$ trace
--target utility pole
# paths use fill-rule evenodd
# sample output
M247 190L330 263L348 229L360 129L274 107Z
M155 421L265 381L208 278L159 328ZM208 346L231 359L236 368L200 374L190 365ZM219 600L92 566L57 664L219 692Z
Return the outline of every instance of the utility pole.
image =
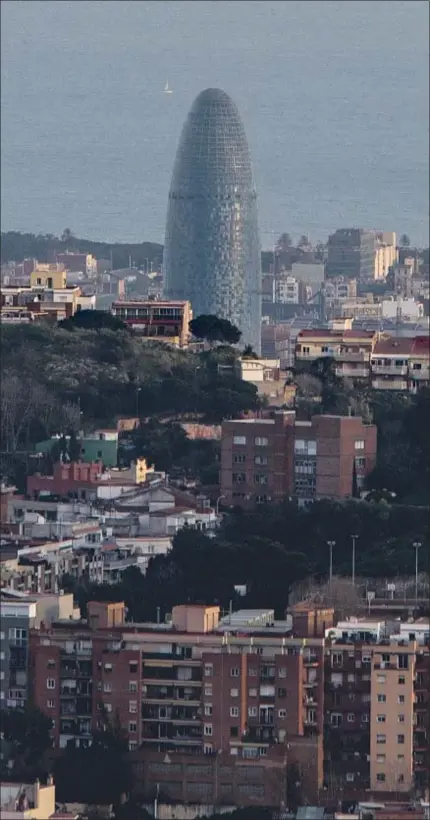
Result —
M352 543L352 583L355 588L355 577L356 555L356 540L360 537L356 534L352 534L354 535L351 535Z
M333 573L333 549L335 545L336 541L327 541L327 544L329 548L329 582L330 586L332 585Z
M418 600L418 558L419 550L422 545L422 543L417 541L413 543L413 547L415 548L415 597L416 603Z

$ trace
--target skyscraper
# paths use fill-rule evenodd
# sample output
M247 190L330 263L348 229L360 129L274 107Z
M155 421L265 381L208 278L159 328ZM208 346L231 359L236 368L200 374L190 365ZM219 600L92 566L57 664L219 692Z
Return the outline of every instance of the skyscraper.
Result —
M261 266L256 195L247 140L237 108L225 92L218 89L207 89L198 95L189 113L183 128L176 157L169 196L164 253L164 277L166 298L190 300L194 317L204 314L213 314L229 320L241 330L243 343L252 345L258 353L261 345Z

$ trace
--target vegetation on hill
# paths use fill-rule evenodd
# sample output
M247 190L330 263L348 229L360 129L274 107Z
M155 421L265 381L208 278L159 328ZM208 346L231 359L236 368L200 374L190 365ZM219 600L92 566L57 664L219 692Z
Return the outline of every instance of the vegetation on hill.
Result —
M93 241L88 239L75 237L69 229L65 230L60 238L51 234L40 234L22 233L13 231L1 233L1 264L11 261L20 262L27 258L35 258L42 263L52 260L56 252L75 251L91 254L97 258L111 260L115 269L128 268L131 260L134 266L149 268L152 262L155 271L161 267L162 261L163 248L161 244L148 242L136 243L113 243Z

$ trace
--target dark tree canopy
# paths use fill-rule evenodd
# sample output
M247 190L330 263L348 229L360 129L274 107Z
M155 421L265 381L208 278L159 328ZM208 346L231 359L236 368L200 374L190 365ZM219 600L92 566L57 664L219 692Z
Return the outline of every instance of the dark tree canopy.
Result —
M241 337L241 331L229 321L210 314L208 315L203 314L190 321L189 328L192 334L199 339L204 339L210 342L220 341L229 344L237 344Z
M97 310L82 310L76 312L73 316L59 322L59 326L67 330L73 330L77 328L91 330L97 330L104 329L116 331L117 330L128 330L128 326L119 319L107 311Z

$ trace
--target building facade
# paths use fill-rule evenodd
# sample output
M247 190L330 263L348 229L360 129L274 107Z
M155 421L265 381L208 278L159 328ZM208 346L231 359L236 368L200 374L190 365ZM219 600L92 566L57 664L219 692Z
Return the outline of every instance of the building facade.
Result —
M304 329L297 334L295 353L295 366L304 366L322 357L328 357L333 358L335 363L336 375L346 378L361 379L369 379L370 371L370 359L379 335L373 331L347 329L343 330L317 329Z
M273 611L243 611L221 619L219 608L191 605L174 607L171 624L126 624L123 604L88 603L88 621L77 624L57 623L49 632L32 634L32 665L35 703L56 722L52 734L55 748L90 744L92 732L103 722L103 714L119 717L147 791L159 785L160 793L177 802L191 801L220 804L274 806L285 804L287 768L294 762L301 769L307 793L315 799L322 784L322 757L324 646L324 630L305 638L294 638L294 616L285 622L274 622Z
M356 279L360 282L373 281L375 270L376 238L375 232L361 229L340 229L328 237L328 255L326 267L326 274L327 278L344 276L349 279Z
M243 343L251 345L259 353L261 345L260 334L261 312L261 266L256 195L247 140L237 108L225 92L217 89L206 89L196 98L183 128L176 157L169 197L163 263L165 296L169 299L190 301L194 316L213 314L230 321L241 330Z
M296 497L304 503L319 498L344 498L353 496L355 475L358 489L362 486L365 477L375 467L377 434L375 425L365 425L361 418L323 415L314 416L310 422L296 421L294 411L275 411L270 418L255 418L225 421L222 426L221 469L221 490L227 504L248 507L261 503L281 501L286 497Z
M189 324L193 317L190 301L163 301L151 300L147 301L129 300L113 301L111 310L112 314L127 324L137 333L146 339L159 341L183 348L187 346L190 334L189 329Z

